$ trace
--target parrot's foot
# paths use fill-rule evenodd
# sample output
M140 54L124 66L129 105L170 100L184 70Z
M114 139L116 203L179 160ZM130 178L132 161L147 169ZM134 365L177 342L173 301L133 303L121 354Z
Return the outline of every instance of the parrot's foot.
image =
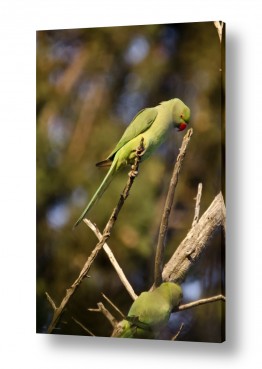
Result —
M142 157L145 152L144 142L144 138L142 136L141 141L139 146L136 150L136 154L139 158Z
M130 178L134 178L138 175L138 171L134 170L133 166L132 165L131 170L128 174L128 175Z
M144 148L140 148L136 150L136 154L138 157L142 157L143 156L145 152L145 148L143 147Z

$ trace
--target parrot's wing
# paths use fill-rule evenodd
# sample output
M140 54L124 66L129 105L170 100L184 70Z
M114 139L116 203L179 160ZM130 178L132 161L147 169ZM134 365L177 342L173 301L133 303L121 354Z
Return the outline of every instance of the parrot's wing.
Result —
M146 108L137 113L137 114L133 119L129 125L118 143L107 159L112 160L117 151L122 148L125 144L131 140L147 130L152 124L155 120L157 116L158 113L156 108Z
M146 330L150 330L150 328L151 328L149 324L142 322L138 319L140 318L136 316L128 316L127 318L126 316L126 320L130 322L131 324L131 326L135 326L142 329Z

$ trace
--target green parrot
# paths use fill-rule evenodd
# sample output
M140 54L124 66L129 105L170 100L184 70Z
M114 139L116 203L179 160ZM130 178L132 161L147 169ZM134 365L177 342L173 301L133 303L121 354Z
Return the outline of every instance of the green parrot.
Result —
M182 298L182 290L179 285L171 282L165 282L152 291L146 292L142 292L132 305L128 313L127 318L121 321L115 329L111 337L128 338L155 338L160 331L167 323L173 310L178 306Z
M94 204L102 195L110 183L115 173L124 167L133 164L136 156L136 150L140 144L142 136L144 140L144 149L142 160L147 158L165 141L174 126L179 132L185 129L190 118L190 110L179 98L175 98L168 101L162 102L157 107L146 108L137 113L125 131L119 142L114 149L106 159L96 164L99 167L110 166L110 169L96 192L73 227L74 228L80 223Z

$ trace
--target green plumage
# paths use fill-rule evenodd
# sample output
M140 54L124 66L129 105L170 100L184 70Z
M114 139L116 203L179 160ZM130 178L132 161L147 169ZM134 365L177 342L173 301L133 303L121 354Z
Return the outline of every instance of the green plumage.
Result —
M143 109L136 115L127 128L122 137L114 149L106 159L98 163L97 166L106 166L111 165L109 171L98 189L77 221L74 226L75 227L80 223L94 204L102 195L110 183L115 173L125 166L133 164L135 159L136 151L141 141L142 136L144 139L144 145L145 151L141 159L144 160L150 156L166 139L172 128L176 128L180 131L185 128L190 118L190 109L180 100L176 98L165 102L160 103L157 107Z
M182 290L179 285L171 282L164 282L159 287L152 291L142 293L133 303L128 313L127 318L119 323L112 336L114 337L129 338L155 338L160 331L168 322L171 313L179 304L182 298Z

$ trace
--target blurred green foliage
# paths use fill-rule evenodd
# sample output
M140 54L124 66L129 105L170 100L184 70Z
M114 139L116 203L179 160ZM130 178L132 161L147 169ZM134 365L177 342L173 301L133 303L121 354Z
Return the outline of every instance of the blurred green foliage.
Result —
M223 188L224 178L223 158L224 148L224 68L220 42L213 22L194 23L44 31L37 31L37 332L46 332L52 316L52 310L44 295L47 290L58 306L65 293L65 289L74 281L97 241L93 234L83 222L74 232L72 226L103 179L106 171L95 167L95 163L105 158L117 142L131 119L141 108L154 106L162 101L177 97L183 100L191 109L191 124L194 130L176 191L173 211L171 215L167 242L166 259L170 257L191 227L198 183L203 182L201 213L205 211L217 193ZM155 248L164 201L173 167L184 134L175 132L155 155L141 165L139 174L112 233L109 244L137 294L148 289L153 281L153 269ZM54 333L86 335L85 331L72 320L72 316L79 320L98 336L109 336L112 328L101 314L87 311L88 307L96 307L103 291L126 314L132 302L103 251L98 256L89 273L91 278L85 280L71 300ZM213 238L212 243L200 260L189 273L184 285L184 302L224 292L224 240L219 231ZM223 310L220 303L213 303L173 315L169 325L161 338L168 339L175 334L181 323L185 324L179 340L221 341L223 326ZM88 216L102 231L127 180L127 170L119 173L103 196Z

